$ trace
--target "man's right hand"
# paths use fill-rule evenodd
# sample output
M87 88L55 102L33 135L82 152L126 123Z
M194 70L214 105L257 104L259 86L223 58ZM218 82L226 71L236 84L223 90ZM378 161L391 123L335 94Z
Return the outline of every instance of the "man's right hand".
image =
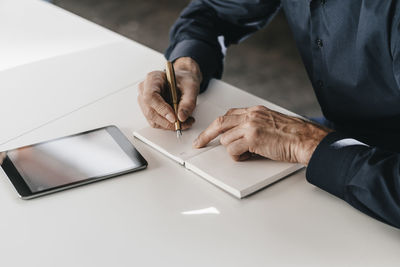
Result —
M144 115L149 123L152 127L170 130L175 130L174 125L176 118L172 106L166 102L169 92L165 73L161 71L154 71L149 73L144 81L139 84L139 89L138 102ZM180 96L180 100L178 106L178 118L182 123L182 129L184 130L190 128L194 122L194 118L191 116L196 106L196 102L202 79L201 71L197 63L193 59L186 57L177 59L174 63L174 66L178 91Z

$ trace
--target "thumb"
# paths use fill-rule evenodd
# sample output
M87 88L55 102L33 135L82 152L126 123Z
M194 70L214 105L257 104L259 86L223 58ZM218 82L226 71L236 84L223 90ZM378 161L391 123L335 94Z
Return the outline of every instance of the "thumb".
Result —
M182 122L186 121L192 114L196 106L196 102L199 89L198 88L193 82L188 82L186 83L182 83L181 85L183 89L183 90L180 91L182 92L179 104L178 105L178 119Z

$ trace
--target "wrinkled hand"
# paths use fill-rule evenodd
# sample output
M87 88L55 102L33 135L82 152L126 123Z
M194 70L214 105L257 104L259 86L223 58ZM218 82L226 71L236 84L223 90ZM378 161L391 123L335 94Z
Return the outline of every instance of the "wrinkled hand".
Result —
M207 129L203 131L193 143L194 147L199 148L203 147L215 138L220 135L220 143L226 147L228 152L235 161L248 159L254 153L274 160L301 163L307 165L316 147L320 142L331 130L307 121L298 118L285 115L262 106L254 106L256 107L231 109L223 116L217 118Z
M170 104L166 101L169 97L169 92L165 73L161 71L154 71L149 73L144 81L139 84L139 89L138 102L144 115L149 123L152 127L170 130L175 130L174 123L176 119L175 114ZM196 102L202 78L198 64L190 58L183 57L176 60L174 64L177 86L180 96L180 101L178 105L178 118L182 123L182 129L184 130L191 127L195 120L191 116L196 106Z

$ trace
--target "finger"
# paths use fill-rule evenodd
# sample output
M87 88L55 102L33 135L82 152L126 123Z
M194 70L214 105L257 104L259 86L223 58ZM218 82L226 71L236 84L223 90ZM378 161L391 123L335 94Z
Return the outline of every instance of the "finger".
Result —
M173 123L176 121L176 117L174 112L171 106L166 102L165 101L159 93L153 93L152 97L149 101L148 103L150 107L151 108L161 116L166 119L171 123Z
M232 108L227 111L226 115L237 115L246 113L250 111L261 111L270 110L266 107L261 105L256 105L258 106L254 106L246 108Z
M180 85L181 87L181 93L182 93L178 107L178 116L179 120L183 122L190 116L191 116L196 106L196 102L199 89L197 84L193 81L189 80L190 81L186 80L187 81L182 80Z
M143 104L153 109L159 114L164 117L173 124L175 121L175 116L172 108L164 99L161 95L165 88L166 84L166 78L164 73L159 71L155 71L148 74L144 82L139 85L139 90L140 102L143 102Z
M160 115L154 110L153 109L149 109L145 116L150 125L154 128L159 128L167 130L175 130L175 128L174 124L170 122Z
M255 106L250 107L246 110L249 111L271 111L270 109L262 105L257 105Z
M148 121L150 125L154 128L162 129L166 130L170 130L175 131L175 125L171 123L164 118L157 114L154 116L158 116L158 118L157 119L149 120ZM191 117L190 117L183 123L181 123L181 128L182 130L186 130L192 127L192 126L195 121L195 119Z
M170 127L169 123L170 124L172 125L172 123L170 122L165 118L160 115L143 101L143 96L139 94L138 98L138 102L141 109L144 115L150 126L157 128L169 129Z
M238 115L246 113L248 108L232 108L228 110L225 115Z
M144 101L142 101L142 97L140 94L138 97L138 101L139 105L149 124L154 128L158 128L170 130L175 130L174 125L175 121L174 119L174 123L172 123L167 120L156 112L151 108L144 104ZM192 126L195 121L194 117L189 117L185 122L181 123L182 130L184 130L188 129Z
M141 95L143 94L144 90L144 81L143 81L139 83L138 88L138 94Z
M237 161L241 158L239 157L246 152L248 152L248 146L246 141L244 141L246 140L242 138L233 142L227 146L227 150L228 152L235 161Z
M204 130L197 138L194 142L193 145L194 147L199 148L203 147L219 135L233 128L240 124L243 120L244 116L240 115L232 115L228 116L221 116L219 117L210 124L207 129Z
M244 129L240 127L235 127L231 129L222 134L220 138L220 143L225 146L226 146L238 139L239 139L245 136L245 129Z

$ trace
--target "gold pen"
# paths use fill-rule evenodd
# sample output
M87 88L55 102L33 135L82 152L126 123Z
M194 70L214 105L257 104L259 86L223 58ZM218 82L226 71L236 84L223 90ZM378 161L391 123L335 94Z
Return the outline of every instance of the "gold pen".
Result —
M173 64L169 61L167 61L166 66L166 75L168 83L168 86L170 90L171 98L172 102L172 106L174 110L176 120L175 123L175 129L177 136L179 140L182 135L181 126L181 124L178 118L178 99L177 94L176 79Z

